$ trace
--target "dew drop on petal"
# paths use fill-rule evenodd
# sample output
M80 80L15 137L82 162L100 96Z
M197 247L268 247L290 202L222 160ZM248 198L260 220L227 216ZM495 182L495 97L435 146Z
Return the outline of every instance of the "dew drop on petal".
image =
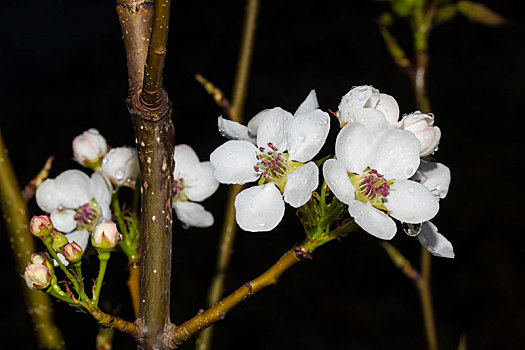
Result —
M189 229L190 227L191 226L185 223L181 222L181 227L184 229Z
M414 168L411 166L409 166L405 168L405 172L406 176L412 176L414 172Z
M118 170L115 174L115 178L118 180L122 180L124 176L124 174L122 170Z
M421 231L422 224L411 224L402 222L402 225L401 225L404 232L409 236L414 237L418 235Z

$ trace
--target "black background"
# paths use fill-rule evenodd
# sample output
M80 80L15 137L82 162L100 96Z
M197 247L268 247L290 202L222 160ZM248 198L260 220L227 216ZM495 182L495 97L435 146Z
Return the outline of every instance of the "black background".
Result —
M508 26L496 29L471 24L462 17L434 29L430 43L432 60L429 75L429 93L437 123L443 134L437 159L451 168L453 179L448 197L442 201L439 215L433 221L454 244L456 259L433 259L433 289L440 348L455 349L460 334L465 333L471 349L515 348L524 343L525 320L524 295L524 210L523 139L525 27L519 1L483 1L514 22ZM21 184L34 177L50 154L56 155L51 177L77 165L72 161L71 140L87 128L96 127L113 146L132 145L134 136L126 109L127 75L120 29L112 1L27 0L4 3L0 9L0 125ZM410 282L394 267L374 237L358 231L338 243L331 243L315 252L313 261L303 262L285 274L277 286L269 288L233 310L217 327L213 345L218 349L399 349L423 349L425 341L417 292ZM396 98L403 114L415 109L409 83L396 69L385 49L374 20L386 4L368 1L320 2L262 0L246 107L247 119L263 109L278 106L293 112L312 87L316 89L322 110L336 110L341 97L354 85L371 84ZM243 16L244 1L174 1L164 81L175 109L176 143L189 143L204 160L223 140L216 130L216 118L221 112L192 76L199 71L229 95L233 82ZM178 223L174 226L171 320L179 324L205 306L206 289L212 276L227 187L222 185L217 194L203 203L217 218L213 228L183 230ZM239 233L226 288L229 292L265 270L304 235L292 209L288 206L283 222L272 233ZM4 225L0 226L1 301L1 347L37 348L23 303L19 273L15 271ZM70 349L94 349L96 323L62 303L56 305L56 317ZM125 257L113 254L102 296L123 317L131 319L131 308L125 284ZM392 241L415 263L419 260L419 242L400 231ZM411 44L409 27L400 24L393 30L408 50ZM115 348L133 348L133 343L125 335L116 335ZM333 121L331 135L321 155L332 153L337 126ZM89 254L84 264L94 278L96 258ZM33 214L41 213L32 202Z

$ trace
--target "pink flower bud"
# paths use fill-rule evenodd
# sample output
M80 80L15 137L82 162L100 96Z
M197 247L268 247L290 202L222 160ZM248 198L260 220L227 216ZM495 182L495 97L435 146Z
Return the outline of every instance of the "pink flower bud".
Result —
M28 287L33 290L36 289L43 289L49 286L50 282L51 282L52 276L47 266L40 264L31 264L26 267L24 274L24 278Z
M105 249L111 249L116 247L119 242L124 238L118 231L117 227L115 223L111 221L107 221L98 224L94 229L91 235L92 235L91 241L93 246L96 248Z
M65 245L61 248L62 253L67 261L71 263L74 263L80 261L82 257L83 253L82 247L78 244L76 242L72 242Z
M47 265L48 259L47 255L43 253L33 253L30 258L28 265L31 264Z
M73 147L74 159L80 164L87 167L91 167L95 164L99 163L107 152L107 143L103 136L95 129L90 129L76 137L73 141Z
M424 114L418 111L405 116L400 123L402 129L410 131L417 137L421 144L420 156L427 156L431 154L436 150L440 140L441 132L437 126L433 126L434 120L434 116L431 114Z
M33 235L42 239L43 239L49 236L53 230L53 225L50 217L46 215L40 216L35 216L31 219L30 226L30 230Z

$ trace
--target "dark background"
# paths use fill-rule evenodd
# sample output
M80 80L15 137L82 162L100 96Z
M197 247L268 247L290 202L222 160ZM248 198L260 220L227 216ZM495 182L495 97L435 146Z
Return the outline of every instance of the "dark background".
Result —
M467 334L469 349L517 348L524 343L525 321L524 237L523 139L525 27L519 1L482 1L513 21L508 27L492 28L475 25L460 17L435 29L430 38L432 60L429 75L429 93L437 124L444 132L436 158L451 168L453 179L448 197L442 201L439 215L433 221L454 244L455 260L433 258L434 301L440 348L454 350L462 333ZM121 36L113 1L28 0L7 2L0 7L1 78L0 83L0 125L21 184L31 180L51 153L56 157L51 177L76 165L72 160L71 142L74 136L93 126L114 146L133 144L133 133L126 108L127 76ZM214 343L216 349L425 349L425 339L416 289L392 264L375 238L359 231L338 243L331 243L315 252L313 261L303 262L285 274L277 286L269 288L233 310L216 328ZM385 50L374 20L386 4L368 1L276 2L262 1L246 109L247 119L263 109L279 106L293 112L312 87L316 89L322 110L336 110L341 97L354 85L371 84L396 98L403 114L415 110L410 85L396 68ZM174 106L177 143L190 143L204 160L223 141L216 129L216 118L221 112L192 76L199 71L230 95L238 50L245 1L174 1L164 81ZM212 229L184 229L175 224L172 284L172 322L181 323L205 306L206 290L212 276L227 186L221 186L217 194L203 203L217 218ZM272 233L239 233L226 288L228 293L265 270L305 234L289 206L283 221ZM14 268L5 228L0 225L1 301L1 347L37 348L23 303L19 274ZM97 326L93 320L61 303L56 306L56 317L70 349L94 349ZM125 284L125 257L113 254L102 296L123 317L131 319L131 308ZM419 242L400 231L392 241L412 262L419 262ZM409 51L411 41L408 26L398 25L394 32ZM332 154L337 125L332 123L331 137L321 155ZM129 338L118 334L114 348L134 348ZM88 255L85 265L94 278L97 258ZM32 202L33 214L41 213Z

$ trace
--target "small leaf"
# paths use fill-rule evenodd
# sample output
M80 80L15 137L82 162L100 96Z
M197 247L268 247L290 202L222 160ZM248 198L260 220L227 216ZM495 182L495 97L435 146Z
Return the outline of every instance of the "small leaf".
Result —
M442 24L449 21L455 17L458 11L456 4L448 4L441 7L437 10L435 18L435 22L438 24Z
M510 21L492 10L486 6L480 3L471 1L458 1L457 6L458 11L472 22L478 23L489 26L498 26L510 23Z

